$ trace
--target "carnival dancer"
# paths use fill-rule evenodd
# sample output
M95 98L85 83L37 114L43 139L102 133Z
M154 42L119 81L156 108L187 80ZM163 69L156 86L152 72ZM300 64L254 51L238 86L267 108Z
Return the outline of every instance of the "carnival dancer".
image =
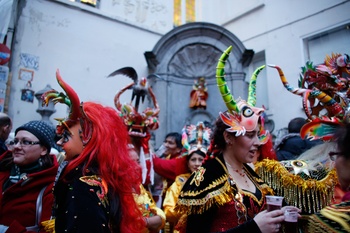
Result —
M193 233L200 232L278 232L284 219L284 208L298 209L294 207L284 207L280 210L266 211L265 195L273 194L273 190L265 184L247 163L253 162L255 154L259 147L266 139L266 132L261 128L260 117L264 109L255 107L256 100L255 93L256 76L263 67L259 67L250 80L248 101L241 100L235 101L226 84L224 67L232 47L230 46L222 55L219 60L216 74L219 89L229 111L220 113L215 125L207 158L202 166L195 172L191 176L184 185L179 197L176 208L180 212L188 215L186 223L180 228L181 232Z
M69 116L64 119L60 119L56 131L62 138L57 143L65 152L67 164L59 173L54 187L55 203L53 209L53 221L45 222L48 232L54 229L56 233L71 232L78 233L95 232L93 233L141 232L146 223L134 199L133 193L139 192L140 176L136 169L137 163L130 158L128 150L129 137L125 126L115 110L93 102L80 102L76 93L61 77L57 70L56 79L67 95L53 90L43 94L44 104L51 98L55 103L59 102L67 104L70 108Z
M182 188L185 183L192 173L196 171L202 164L206 155L208 145L209 147L211 129L207 126L204 125L204 122L199 122L195 125L187 125L183 128L182 133L182 142L184 149L183 155L186 159L186 166L189 172L177 176L173 184L167 189L163 203L163 208L166 216L167 222L165 229L166 233L174 233L178 232L174 228L179 220L180 220L181 216L175 209L176 204Z
M343 127L349 123L350 115L350 92L349 73L350 67L349 56L345 54L334 53L325 56L324 63L317 65L313 65L313 62L309 61L302 67L297 89L293 87L288 81L280 67L276 65L268 65L277 70L281 81L284 86L289 92L302 97L302 103L307 119L307 123L301 128L300 133L301 138L307 138L313 140L322 140L326 146L331 144L334 138L334 134L339 126ZM329 158L325 158L325 153L329 148L319 151L319 154L310 159L306 156L301 156L294 160L282 161L284 170L277 164L272 163L268 161L260 163L259 174L265 174L265 178L269 177L269 181L276 180L282 185L274 185L279 190L289 195L284 196L289 202L301 208L303 216L300 225L303 231L307 231L314 228L311 232L335 232L349 232L340 229L346 229L332 224L328 225L322 220L331 221L337 218L337 210L333 214L329 210L333 208L328 206L335 201L335 197L340 194L337 182L337 175L338 171L332 167L333 162ZM325 216L334 215L329 219L325 218L308 229L318 217L310 217L310 215L318 212L323 212ZM346 166L347 157L343 154L338 156L343 163ZM349 225L345 220L339 217L341 227ZM342 216L348 219L347 212L346 207ZM345 148L340 146L340 153ZM292 189L297 195L291 194Z
M140 164L142 168L142 184L149 190L148 186L153 185L154 181L154 174L152 158L152 153L150 145L151 131L157 130L159 126L158 113L159 115L160 109L156 97L153 92L152 88L148 84L147 79L151 76L157 76L155 75L149 75L146 79L145 77L139 78L135 69L131 67L123 67L111 73L108 77L111 77L117 75L124 75L132 79L134 81L118 91L114 98L114 103L117 111L127 128L130 138L135 150L139 156ZM154 106L145 108L142 112L139 110L139 106L144 100L147 95L152 99ZM128 89L132 90L131 102L121 104L120 97Z
M155 200L157 200L157 205L161 207L165 197L165 193L175 180L176 176L177 176L187 171L187 166L184 164L186 160L182 155L182 151L181 134L177 132L171 132L166 135L163 143L153 156L153 162L155 174L154 179L154 183L151 188L152 194Z
M350 67L349 59L348 55L344 54L331 53L332 55L326 55L324 63L315 66L311 61L306 62L305 66L301 68L300 77L298 83L298 87L293 87L288 81L282 69L276 65L268 65L277 70L281 81L283 85L289 92L302 98L302 106L307 117L306 123L302 120L303 126L297 129L301 139L313 140L312 142L319 140L327 146L333 139L336 128L349 122L350 110L350 84L348 80ZM299 207L302 211L303 216L302 220L306 220L309 215L317 212L334 201L334 192L337 188L336 173L329 158L324 156L326 149L318 152L318 155L314 154L313 158L305 156L279 161L264 160L256 165L256 171L264 181L276 188L276 195L284 195L285 200L290 204ZM296 118L297 121L292 121L294 128L299 120ZM305 153L312 149L308 149ZM307 224L299 224L304 226Z
M157 206L150 192L145 189L143 185L144 184L140 184L140 194L134 194L135 199L141 211L146 223L146 226L142 232L143 233L155 232L159 232L161 228L163 228L165 224L165 221L166 217L163 210L157 207ZM132 159L138 163L139 164L140 163L140 159L138 154L134 148L133 144L129 144L129 153ZM135 169L139 170L141 174L141 166L137 166Z

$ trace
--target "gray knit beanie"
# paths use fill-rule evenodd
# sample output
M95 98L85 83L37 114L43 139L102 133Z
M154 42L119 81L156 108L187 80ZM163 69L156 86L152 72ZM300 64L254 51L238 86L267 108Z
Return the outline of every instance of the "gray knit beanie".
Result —
M50 153L51 148L54 144L55 131L54 127L43 121L31 121L19 127L15 130L15 135L16 135L18 131L23 130L27 131L31 133L36 136L39 140L41 145L45 146L48 150Z

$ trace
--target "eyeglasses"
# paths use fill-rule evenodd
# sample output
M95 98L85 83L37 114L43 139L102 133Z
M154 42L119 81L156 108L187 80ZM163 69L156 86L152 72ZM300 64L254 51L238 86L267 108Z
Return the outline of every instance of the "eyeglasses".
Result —
M20 146L24 147L23 146L35 145L40 144L40 141L35 141L21 140L21 141L16 139L14 140L9 142L10 147L11 146L14 146L18 144L19 142Z
M331 161L335 161L338 156L344 154L341 152L329 152L329 156Z

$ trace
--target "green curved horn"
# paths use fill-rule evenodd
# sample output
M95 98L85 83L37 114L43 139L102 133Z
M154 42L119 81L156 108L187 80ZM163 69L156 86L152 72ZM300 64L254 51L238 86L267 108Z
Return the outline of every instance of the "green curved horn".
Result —
M248 98L247 103L251 105L251 106L255 106L256 104L256 83L257 77L261 71L262 70L265 68L265 65L261 65L263 66L258 67L254 72L251 77L248 92Z
M228 87L224 75L225 77L225 71L224 71L226 60L227 60L232 49L232 46L229 46L224 52L221 56L218 62L216 69L216 77L217 85L219 89L221 95L227 107L230 112L239 112L239 109Z

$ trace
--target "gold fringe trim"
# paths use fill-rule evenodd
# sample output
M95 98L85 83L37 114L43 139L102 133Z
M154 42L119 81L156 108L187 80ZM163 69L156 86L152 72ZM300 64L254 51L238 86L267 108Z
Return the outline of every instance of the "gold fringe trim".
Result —
M44 221L40 224L44 227L44 230L48 233L55 233L55 219L49 219L51 220Z
M228 187L229 186L227 182L228 178L227 175L224 175L222 176L216 180L215 180L208 186L204 189L198 191L194 191L182 192L179 194L183 197L184 196L190 196L195 197L199 195L204 192L205 192L210 189L212 189L219 185L223 183L227 183Z
M180 198L177 203L175 210L179 212L187 215L194 214L201 214L206 211L214 204L219 205L217 206L223 205L229 202L233 199L231 187L227 181L227 177L222 177L219 182L215 182L206 188L207 189L214 187L216 187L218 183L222 183L223 180L225 185L219 189L217 189L207 194L204 198L198 199L192 198L194 199L188 199ZM192 196L194 197L205 190L201 190L203 191L197 192L190 191L192 192L183 193L182 196Z
M259 176L275 191L275 195L284 196L286 202L290 205L298 207L305 213L313 214L319 211L326 206L330 205L334 194L334 188L338 181L335 169L329 171L326 177L321 180L310 179L306 180L299 176L291 173L283 166L278 161L274 160L265 159L255 164L255 169Z

